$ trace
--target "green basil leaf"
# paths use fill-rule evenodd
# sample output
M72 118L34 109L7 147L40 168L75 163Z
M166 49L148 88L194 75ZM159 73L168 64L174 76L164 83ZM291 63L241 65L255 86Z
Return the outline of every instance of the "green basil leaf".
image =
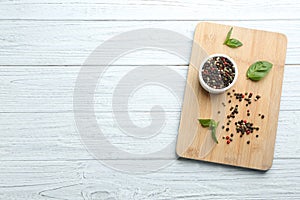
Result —
M229 39L230 39L233 29L233 28L232 26L229 32L228 32L225 40L223 44L226 44Z
M273 64L267 61L257 61L250 66L247 71L247 77L252 80L254 81L258 81L265 77L269 72L271 69L273 65Z
M218 141L216 135L216 127L213 127L212 130L212 137L214 141L218 144Z
M226 45L232 48L237 48L243 45L239 40L235 39L229 39L226 43Z
M215 142L218 143L218 141L216 135L216 130L219 123L212 119L198 119L200 124L204 127L210 127L212 132L212 137Z
M200 124L204 127L210 127L210 126L212 122L212 120L210 119L198 119Z

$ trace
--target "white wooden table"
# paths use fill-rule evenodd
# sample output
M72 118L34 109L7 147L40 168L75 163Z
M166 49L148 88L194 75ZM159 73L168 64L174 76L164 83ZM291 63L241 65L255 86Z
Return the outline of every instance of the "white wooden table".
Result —
M300 141L299 137L300 103L300 77L300 2L296 0L278 1L246 1L196 0L130 1L116 0L104 2L89 0L47 0L43 1L33 0L1 0L0 5L0 78L1 82L0 99L1 104L0 113L0 199L6 200L15 199L181 199L300 199ZM106 40L123 32L141 28L163 28L177 32L192 39L195 26L199 21L209 21L285 33L289 39L274 160L272 169L265 173L244 169L181 159L176 160L167 167L152 173L135 174L116 171L98 162L83 146L75 125L73 113L73 92L76 78L82 64L93 49ZM108 70L96 92L96 112L101 118L100 123L110 141L119 148L132 152L153 151L161 148L176 137L180 114L180 107L171 94L156 86L137 92L129 102L132 109L131 116L135 124L143 126L151 122L149 111L154 103L163 104L169 122L164 128L164 135L149 141L134 140L120 132L111 115L113 110L109 107L115 83L128 71L138 66L153 66L162 65L170 67L185 77L188 63L170 54L145 50L131 53L118 60Z

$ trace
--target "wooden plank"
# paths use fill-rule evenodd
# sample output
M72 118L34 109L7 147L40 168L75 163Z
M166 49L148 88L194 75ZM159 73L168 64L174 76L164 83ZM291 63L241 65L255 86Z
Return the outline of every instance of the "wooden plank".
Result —
M1 82L0 101L1 103L0 112L20 113L25 112L29 113L32 112L53 113L58 112L72 112L73 108L73 94L76 78L80 70L80 66L67 67L65 66L2 66L0 69L0 78ZM149 111L155 105L159 105L163 107L165 111L177 112L181 112L181 103L183 98L188 66L168 66L169 69L179 74L183 78L177 80L174 92L152 83L134 92L129 100L129 110L134 111ZM96 112L112 112L112 105L113 93L121 78L139 66L111 66L105 71L104 75L101 79L95 92L95 108ZM280 110L287 111L300 110L300 88L294 86L300 84L299 76L300 72L300 65L288 65L285 69L281 102ZM118 94L121 97L126 98L127 90L132 85L130 83L119 86L124 89L124 93ZM115 104L115 111L125 111L121 104ZM93 71L85 75L89 78L94 77ZM153 66L141 66L150 68ZM86 105L83 101L81 105Z
M243 20L282 19L300 19L299 13L300 5L298 0L288 0L284 2L276 0L271 3L257 0L251 1L241 1L237 2L214 0L209 1L201 0L189 0L169 1L165 0L161 1L141 1L135 0L131 1L113 0L108 2L87 0L76 1L72 0L52 0L42 1L35 0L7 1L1 1L0 6L1 19L38 19L47 20L52 19L59 20L63 19L72 20L161 20L234 20L238 19Z
M272 165L276 135L279 110L287 41L285 36L281 34L237 27L233 27L233 37L237 38L243 42L243 46L237 49L229 48L223 44L226 35L231 27L213 23L199 23L196 28L194 40L197 45L194 45L191 57L191 63L189 67L187 82L182 110L176 151L179 156L187 158L237 166L262 170L268 170ZM236 82L233 87L237 93L242 93L249 92L248 98L251 98L251 92L253 92L252 105L245 107L246 101L240 103L237 99L229 97L226 92L222 94L215 95L211 95L200 86L199 81L199 67L204 60L203 55L199 54L198 44L202 46L209 55L219 53L227 55L233 59L236 63L239 74ZM259 60L265 60L273 63L272 69L265 78L257 82L250 81L245 75L249 66ZM216 135L219 141L218 145L208 132L212 131L199 125L198 118L213 119L220 122L220 126L217 130ZM253 127L259 127L259 131L254 130L253 134L245 135L239 134L236 130L236 123L242 119L253 123ZM231 115L230 107L238 105L239 107L235 119L226 120L226 116ZM231 134L235 136L229 146L222 138ZM258 93L262 97L256 102L253 100ZM246 109L249 109L251 116L247 115ZM226 131L220 128L225 125ZM265 116L264 120L259 115ZM235 92L231 89L227 91ZM228 123L232 120L231 124Z
M266 173L261 173L254 171L216 165L188 160L177 160L171 165L154 173L141 174L137 175L115 171L104 166L94 160L84 161L1 161L0 166L1 173L0 188L0 195L2 199L30 199L34 200L43 199L66 199L70 200L85 199L102 199L106 198L115 199L183 199L222 199L226 198L235 199L298 199L300 196L300 188L299 175L297 170L300 162L300 160L274 160L274 168Z
M1 141L0 148L0 158L1 162L5 160L65 160L88 159L93 159L93 156L87 152L81 141L80 136L75 126L73 113L0 113L0 137ZM176 139L178 132L178 128L180 116L180 112L168 112L164 113L166 118L161 115L153 115L158 117L151 118L149 112L130 112L130 120L136 126L142 127L149 126L152 121L157 122L165 121L160 133L150 138L144 139L138 139L127 135L121 130L126 130L130 134L135 127L123 119L122 123L116 121L114 116L121 113L96 113L97 121L107 141L121 150L127 151L133 153L146 154L145 159L149 153L162 149ZM300 158L299 136L298 123L300 116L300 111L284 111L280 113L279 120L278 130L275 148L275 158ZM119 152L114 150L111 155L102 159L120 159ZM156 159L170 159L174 157L174 154L160 155ZM105 148L103 152L110 150ZM120 130L120 124L126 124L121 126Z
M0 21L0 34L1 38L0 49L0 65L81 65L92 51L100 44L118 34L137 29L146 28L160 28L169 30L180 33L189 38L192 38L197 21L127 21L125 22L115 21L36 21ZM286 64L300 64L300 42L298 38L300 27L300 20L282 20L280 21L217 21L219 22L233 25L284 33L288 36L289 43ZM188 65L188 59L184 60L174 55L161 50L148 49L131 52L112 63L115 65ZM128 44L128 40L119 40L108 49L102 50L105 55L109 57L111 52L115 52L120 46L121 42ZM179 42L175 44L180 48L187 49L183 56L189 58L190 54L191 44L183 43ZM164 38L161 38L161 45L168 41ZM150 36L149 40L154 39Z

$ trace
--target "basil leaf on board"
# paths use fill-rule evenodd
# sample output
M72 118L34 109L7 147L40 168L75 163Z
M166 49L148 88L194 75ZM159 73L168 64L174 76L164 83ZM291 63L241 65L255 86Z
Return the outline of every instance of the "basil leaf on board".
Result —
M243 45L242 42L241 42L238 40L234 38L230 38L233 30L233 28L232 26L229 32L228 32L225 40L223 44L228 46L229 47L233 48L237 48Z
M239 40L235 39L229 39L226 43L226 45L232 48L237 48L243 45Z
M214 141L218 144L218 141L216 135L216 127L214 128L212 128L212 137Z
M230 39L233 29L233 28L232 26L229 32L228 32L225 40L223 44L226 44L229 39Z
M200 124L204 127L209 127L211 129L212 133L212 137L214 141L218 144L218 141L216 135L216 130L219 123L212 119L198 119Z
M210 127L211 125L212 120L210 119L198 119L200 124L204 127Z
M247 77L252 80L254 81L258 81L265 77L269 72L272 68L273 64L267 61L257 61L250 66L247 71Z

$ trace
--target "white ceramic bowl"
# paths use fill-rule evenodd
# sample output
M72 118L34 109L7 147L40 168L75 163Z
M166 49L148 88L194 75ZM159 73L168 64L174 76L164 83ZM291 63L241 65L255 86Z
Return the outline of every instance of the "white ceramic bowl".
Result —
M199 70L199 80L202 87L208 92L214 94L219 94L224 92L232 87L235 83L238 77L238 69L236 64L233 59L228 56L224 54L213 54L204 59L204 60L201 64ZM224 57L228 59L233 65L233 67L235 70L235 76L233 80L227 87L219 89L216 89L209 86L204 80L202 76L202 69L205 63L211 58L213 58L214 57Z

